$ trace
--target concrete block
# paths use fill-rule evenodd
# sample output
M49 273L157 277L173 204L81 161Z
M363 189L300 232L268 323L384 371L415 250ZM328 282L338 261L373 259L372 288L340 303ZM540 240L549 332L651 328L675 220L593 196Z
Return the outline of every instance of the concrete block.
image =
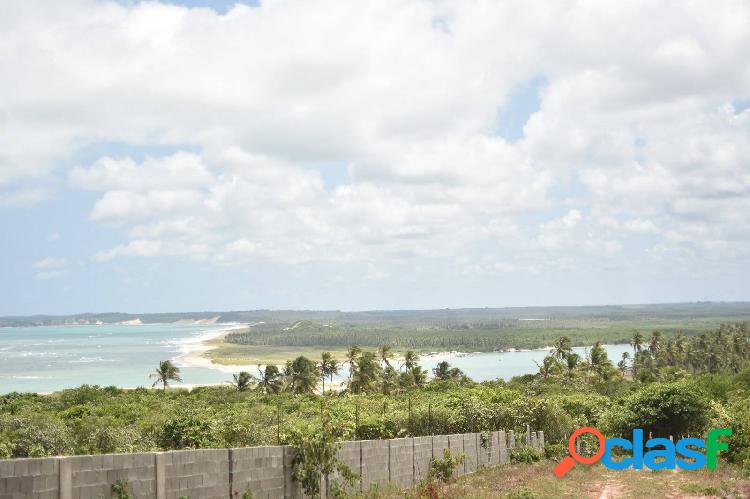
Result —
M473 473L477 468L479 457L479 443L478 445L479 435L476 433L463 434L463 451L465 456L464 463L464 467L465 473Z
M455 458L461 455L465 456L464 447L464 434L453 434L448 436L449 449L453 458ZM455 475L461 475L465 474L465 462L457 466ZM435 458L441 458L443 455L436 455Z
M500 442L499 449L498 464L509 464L510 460L510 444L511 436L509 431L506 438L505 432L500 431L499 434L500 434L499 441Z
M352 495L361 491L361 441L346 441L341 443L337 455L340 460L349 467L351 471L357 475L355 483L347 486L346 490ZM335 475L334 478L339 480L339 476Z
M493 466L498 464L499 440L499 432L486 432L486 440L483 446L482 443L481 433L478 440L479 450L478 448L479 456L478 466Z
M297 482L293 480L292 474L293 470L293 458L294 454L292 446L283 446L284 464L284 498L289 499L297 499L303 496L301 487Z
M394 439L390 440L389 451L390 454L389 459L389 482L393 485L403 488L410 487L414 482L414 442L412 438L402 438L400 439Z
M414 461L413 465L414 477L414 482L417 483L427 478L430 468L430 464L432 459L433 445L433 437L429 436L425 436L421 437L413 437L413 457Z
M60 499L72 499L72 469L71 462L69 457L64 457L59 459L59 495Z
M388 440L368 440L361 442L361 466L362 488L365 491L369 489L374 485L387 485L389 480L389 465L390 453Z
M232 497L241 497L246 490L250 490L255 498L284 497L284 447L277 446L275 447L260 447L230 450L230 460Z
M438 435L432 437L433 445L433 458L443 458L444 452L445 449L449 449L449 435Z

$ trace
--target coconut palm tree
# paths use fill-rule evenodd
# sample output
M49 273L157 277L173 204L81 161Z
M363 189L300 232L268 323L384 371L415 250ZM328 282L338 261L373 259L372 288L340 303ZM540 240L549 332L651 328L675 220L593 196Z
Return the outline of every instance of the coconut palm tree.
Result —
M446 361L441 361L433 370L434 378L437 380L445 380L460 381L464 377L464 373L460 369L453 367Z
M253 375L245 371L243 371L238 374L233 374L233 381L229 383L231 383L236 387L238 391L243 392L247 390L255 379Z
M264 394L275 394L281 392L283 385L281 373L276 365L267 365L263 370L259 364L258 367L259 375L256 390Z
M358 358L362 351L360 347L356 345L351 345L347 351L346 356L347 361L349 365L349 383L351 383L354 371L355 371Z
M434 378L438 380L446 380L450 379L450 364L446 361L440 361L437 365L433 370Z
M318 366L319 371L321 376L322 384L323 382L322 389L323 393L325 393L325 380L328 376L332 384L332 377L338 373L340 369L338 362L335 360L330 352L323 352L321 355L321 360Z
M287 378L287 389L296 394L312 393L315 391L320 375L315 362L303 356L300 356L292 361L287 363L285 375Z
M634 354L641 350L643 345L645 341L645 337L638 331L634 331L634 332L630 340L630 345L633 346Z
M648 348L650 353L653 358L656 358L659 353L661 349L662 343L662 333L659 331L653 331L649 344Z
M382 344L378 349L378 353L380 357L380 360L382 364L382 367L387 367L391 366L390 359L393 357L392 348L389 344Z
M623 352L622 357L622 358L618 363L618 367L621 371L622 375L624 376L627 370L628 366L628 361L630 357L630 356L628 352Z
M173 364L170 360L160 361L159 367L148 377L155 380L151 387L154 387L161 383L165 392L170 380L171 381L183 382L179 374L181 370Z
M568 353L565 358L568 378L573 378L575 370L578 366L581 359L579 354L575 353Z
M410 372L414 382L414 385L419 388L424 388L428 381L428 371L419 366L420 365L415 365Z
M397 371L391 366L386 366L383 370L381 379L382 383L381 382L382 393L385 395L389 395L398 387L399 375Z
M571 340L568 336L563 336L554 341L552 355L560 360L564 359L570 354L571 350Z
M634 350L633 359L633 364L632 368L633 372L633 377L635 380L636 375L638 356L638 352L640 352L645 341L644 336L638 331L634 331L630 341L630 345L633 346L633 352Z
M381 373L381 369L379 364L377 355L373 352L367 351L362 353L359 358L350 383L349 384L349 390L353 393L369 393L376 389L376 385Z
M405 354L403 366L407 371L411 371L417 364L419 357L414 351L408 350Z
M558 360L552 355L548 355L544 357L542 364L537 363L539 362L534 361L539 368L539 373L543 379L547 379L560 371L560 364Z

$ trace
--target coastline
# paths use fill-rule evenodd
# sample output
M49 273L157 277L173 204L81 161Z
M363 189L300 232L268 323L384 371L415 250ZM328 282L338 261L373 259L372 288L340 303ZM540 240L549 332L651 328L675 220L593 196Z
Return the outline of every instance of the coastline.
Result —
M259 364L254 362L231 364L222 364L213 362L210 358L206 357L206 353L216 348L212 341L225 335L231 331L245 328L253 324L227 324L228 327L207 332L200 336L185 342L182 348L182 352L173 359L177 367L206 368L230 374L257 368ZM472 352L454 351L438 351L419 353L420 359L441 360L446 360L485 354L532 352L549 352L553 350L553 346L549 345L538 348L517 348L509 347L498 350L485 352L477 351ZM403 352L399 352L393 359L398 362L403 362ZM587 349L591 346L573 347L573 348ZM282 369L284 364L275 364ZM266 364L261 363L259 367L264 368Z
M177 367L185 367L206 368L228 373L235 373L257 367L258 363L230 364L223 364L215 363L204 355L216 347L212 341L225 335L231 331L245 328L249 324L235 324L230 327L209 332L185 343L182 352L173 359ZM430 352L418 354L421 359L451 359L482 354L542 351L549 351L554 347L546 346L538 349L517 349L510 347L505 349L489 352L482 352L478 351L472 352L452 351ZM394 360L403 362L403 355L395 355ZM283 367L282 363L277 366ZM266 366L261 364L261 368Z
M208 342L224 336L234 330L242 329L248 326L248 324L233 324L229 327L207 332L204 334L184 343L179 354L173 360L178 367L192 367L212 369L227 373L236 373L240 371L246 371L250 367L256 367L258 364L242 364L232 365L218 364L213 362L208 358L203 355L216 347Z

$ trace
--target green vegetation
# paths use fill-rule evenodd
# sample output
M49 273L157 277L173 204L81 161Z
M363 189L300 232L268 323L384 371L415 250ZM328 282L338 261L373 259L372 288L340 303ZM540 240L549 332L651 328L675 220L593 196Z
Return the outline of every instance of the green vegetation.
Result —
M152 387L162 384L165 391L168 386L170 381L176 381L181 382L182 380L179 374L181 370L170 361L165 359L165 361L161 361L159 366L149 377L155 380Z
M128 483L127 479L117 479L112 485L111 489L113 497L117 499L130 499L130 494L128 491Z
M283 312L253 313L255 320L246 329L234 331L212 341L213 350L206 354L215 362L223 364L256 363L283 363L288 359L301 355L317 357L324 351L330 351L336 360L345 360L348 346L353 345L374 349L387 345L387 358L391 360L397 351L401 357L408 349L420 353L435 351L493 351L514 348L532 349L550 346L558 338L565 335L570 341L570 346L589 346L595 342L629 344L634 332L660 330L666 339L681 334L693 336L706 332L720 322L733 323L750 319L750 308L745 304L696 304L602 307L572 307L436 310L426 311L332 312L287 313Z
M293 477L302 487L307 497L316 498L321 497L321 477L325 487L326 497L337 498L349 497L347 491L358 477L345 463L338 459L337 455L340 445L337 440L337 430L326 423L323 428L308 434L297 431L293 431L290 437L291 444L294 450L294 468ZM335 473L340 478L333 478Z
M523 446L511 450L510 461L515 464L520 463L524 463L529 464L540 461L544 456L541 452L537 450L530 446Z
M739 468L750 469L750 332L746 325L723 326L698 336L665 338L657 332L634 342L635 356L619 370L597 343L584 358L571 353L569 338L561 337L554 341L554 350L540 365L538 374L476 384L447 364L436 367L437 377L429 381L416 353L407 350L401 368L392 366L389 347L372 350L349 347L348 383L345 390L316 395L315 390L328 375L322 372L333 356L322 354L319 363L302 356L288 362L282 370L269 365L256 376L239 373L230 385L183 390L125 390L85 386L48 395L11 393L0 397L0 456L5 457L31 457L55 455L146 451L165 449L235 447L290 443L299 449L302 461L320 471L338 468L329 458L336 440L479 432L487 445L489 431L514 429L520 436L527 425L545 432L547 457L558 457L568 435L581 426L596 426L608 435L619 435L641 427L657 436L703 435L709 428L733 427L729 450L721 456ZM536 462L543 455L521 448L513 451L513 462ZM177 374L161 363L157 380L162 384Z
M437 480L443 482L447 482L451 480L457 467L465 461L465 454L460 454L454 457L449 449L443 449L443 458L433 458L430 463L429 478L433 480Z

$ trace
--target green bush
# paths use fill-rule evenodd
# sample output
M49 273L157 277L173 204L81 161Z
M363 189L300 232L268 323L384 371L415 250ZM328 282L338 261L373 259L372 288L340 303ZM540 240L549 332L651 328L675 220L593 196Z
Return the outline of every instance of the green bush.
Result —
M11 457L45 457L72 453L72 447L73 439L69 428L61 421L49 416L40 414L34 415L23 415L7 417L0 417L0 446L4 448L2 452L6 454L10 453Z
M294 449L293 470L293 478L300 483L306 495L314 499L321 497L321 476L325 484L327 497L338 497L343 495L343 484L350 485L358 478L346 464L341 461L337 455L340 445L332 432L325 428L310 434L304 434L298 431L293 432L291 436L291 443ZM332 478L334 473L341 477L341 480Z
M452 477L458 465L462 464L465 458L464 454L460 454L455 457L453 457L449 449L443 449L443 458L433 458L431 461L429 475L430 479L434 479L443 482L448 482Z
M730 438L729 448L725 454L728 460L743 465L750 465L750 404L745 400L738 400L728 408L728 421L734 433Z
M545 458L553 460L558 461L567 455L567 450L565 445L558 443L545 443L544 448L544 452Z
M166 422L162 428L159 437L159 444L162 448L169 449L198 448L207 448L215 446L215 439L213 427L208 420L192 413L188 413L173 418Z
M611 405L601 418L601 428L607 435L629 435L634 428L642 428L647 435L651 431L654 436L666 437L672 435L676 437L688 434L701 434L705 431L710 420L710 404L707 395L694 383L686 381L667 383L656 383L646 386L622 399L621 403Z
M361 423L356 432L357 439L366 440L389 439L395 437L392 430L386 427L386 425L382 422L379 421L375 422L369 422Z
M539 451L530 446L525 446L512 449L510 459L511 463L516 464L522 463L525 464L529 464L540 461L543 457L543 453Z
M117 479L111 487L112 495L117 499L130 499L130 495L127 489L128 487L128 483L127 479Z

